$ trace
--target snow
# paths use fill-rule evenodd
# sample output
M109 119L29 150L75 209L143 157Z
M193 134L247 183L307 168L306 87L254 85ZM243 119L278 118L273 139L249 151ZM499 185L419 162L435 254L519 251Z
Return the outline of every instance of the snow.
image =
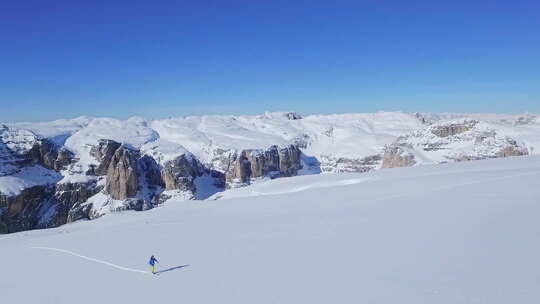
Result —
M92 147L97 145L100 139L107 139L116 141L130 147L138 149L147 143L157 140L159 136L156 132L149 127L147 121L139 117L133 117L126 120L121 120L110 118L96 118L91 120L87 126L79 130L65 140L65 147L74 153L79 160L78 165L78 172L86 172L90 165L96 165L98 164L94 157L89 154Z
M236 303L512 303L532 304L540 302L540 261L539 222L540 202L540 156L531 156L374 171L362 174L338 174L312 175L278 179L222 193L221 199L201 201L173 201L149 211L113 213L93 221L79 222L53 229L21 232L0 239L0 259L4 261L0 302L13 303ZM148 259L153 254L159 259L158 270L165 271L155 276L149 274Z
M0 176L0 193L7 196L14 196L19 194L23 190L35 186L54 184L62 179L61 175L55 171L49 170L40 166L32 166L30 167L24 167L15 174L4 176Z
M32 132L27 130L14 130L4 128L6 129L0 129L0 151L3 155L8 152L19 155L23 154L27 152L37 143L37 139L36 135Z
M145 144L140 148L142 153L153 157L159 164L163 165L167 162L173 160L181 155L186 155L191 158L191 153L185 148L182 145L160 138L155 141L149 142Z
M337 157L364 157L378 153L381 147L393 141L398 136L422 127L420 121L411 114L395 112L378 112L380 113L325 115L312 115L296 120L290 120L285 113L267 113L263 115L251 116L194 116L152 121L151 126L159 134L161 138L183 146L204 162L211 162L212 155L210 151L218 148L223 150L260 149L267 148L272 145L284 146L295 142L299 139L306 139L310 143L303 151L312 156L331 154Z
M423 123L416 114L396 112L359 113L326 115L310 115L301 117L293 113L281 112L273 113L269 112L262 115L219 115L179 117L160 120L149 120L139 117L133 117L125 120L110 118L81 117L73 119L34 123L9 123L0 126L0 172L5 178L0 179L0 192L9 191L10 195L32 185L49 183L59 178L45 179L41 173L25 182L24 175L14 175L23 165L18 157L25 154L42 138L48 138L58 145L73 152L77 161L61 172L61 182L88 182L96 178L85 175L91 165L99 165L89 151L102 139L114 140L151 156L161 165L180 156L195 157L209 168L224 172L229 166L229 156L242 149L266 149L273 145L283 146L296 143L301 149L303 166L298 175L376 169L380 168L380 158L374 160L373 156L381 156L385 147L405 137L404 144L412 144L415 148L405 151L414 155L416 164L432 164L470 157L483 158L497 156L510 137L528 149L529 154L538 154L540 150L540 118L532 114L515 115L483 114L422 113L418 115L434 126L459 121L475 119L480 121L473 130L447 138L438 138L430 132L430 126ZM204 199L218 191L209 178L205 177L198 180L196 199ZM423 145L443 143L445 148L437 151L424 151ZM478 143L476 137L490 132L494 135ZM95 206L102 206L111 200L99 196L102 202L95 202ZM99 212L110 208L120 209L117 203L112 203ZM172 193L177 197L189 197L184 193Z
M110 139L130 146L134 148L138 148L147 143L158 139L159 135L149 127L147 121L139 117L133 117L126 120L121 120L110 118L98 118L94 119L84 128L73 134L66 142L66 146L74 151L79 147L87 145L94 145L101 139Z
M99 192L93 196L88 199L83 205L88 205L92 204L92 214L95 216L99 216L107 214L116 211L124 210L126 209L124 201L112 199L112 198L103 192Z
M74 183L87 183L98 179L98 177L96 176L77 174L69 174L69 172L63 171L62 170L63 178L58 182L63 184Z
M93 119L93 117L82 116L78 118L59 120L48 122L27 123L29 122L7 124L12 128L17 129L29 130L43 138L48 138L57 144L61 146L69 136L81 129L89 125L89 124Z
M361 113L305 116L301 119L290 119L291 113L278 112L252 116L244 115L226 115L190 116L148 121L140 117L134 117L124 120L105 118L80 117L75 119L38 123L24 123L6 124L11 128L19 130L27 130L41 137L50 138L74 152L86 163L91 163L88 153L88 146L95 145L99 139L111 139L142 150L146 154L155 155L163 161L170 160L188 152L192 153L204 163L212 163L216 150L265 149L272 145L284 146L293 143L305 144L301 151L320 160L325 157L358 159L380 153L382 148L391 143L399 137L422 129L426 127L414 114L395 112ZM421 113L428 122L441 123L458 120L471 119L480 120L486 129L495 129L500 136L508 136L523 142L530 148L540 146L540 120L537 115L529 114L515 115L489 114Z
M304 154L331 165L339 158L358 159L380 154L385 146L395 141L398 137L427 129L425 124L414 114L397 112L360 113L325 115L310 115L297 119L290 119L298 114L279 112L260 115L226 115L190 116L148 121L140 117L134 117L124 120L105 118L80 117L72 120L62 120L45 123L26 123L6 124L11 128L51 139L75 153L80 160L78 172L86 171L88 165L97 163L89 154L89 150L101 139L111 139L140 150L145 154L153 156L161 164L184 154L192 154L204 163L219 169L220 165L215 163L225 153L246 149L265 149L273 145L282 146L292 144L298 144ZM514 138L525 145L534 154L538 152L540 144L540 119L532 114L515 115L483 114L421 113L421 117L426 118L428 122L442 124L457 120L472 119L480 120L484 129L496 130L498 136ZM434 156L429 162L439 162L441 157Z

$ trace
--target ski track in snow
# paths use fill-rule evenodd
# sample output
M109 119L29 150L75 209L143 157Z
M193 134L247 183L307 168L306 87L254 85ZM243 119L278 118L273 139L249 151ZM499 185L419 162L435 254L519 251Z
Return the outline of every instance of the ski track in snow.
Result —
M52 251L63 253L78 257L84 259L97 263L103 264L120 270L126 271L146 274L150 274L149 272L141 270L129 268L114 264L109 262L78 254L74 252L62 249L49 247L32 247L30 248L36 249Z

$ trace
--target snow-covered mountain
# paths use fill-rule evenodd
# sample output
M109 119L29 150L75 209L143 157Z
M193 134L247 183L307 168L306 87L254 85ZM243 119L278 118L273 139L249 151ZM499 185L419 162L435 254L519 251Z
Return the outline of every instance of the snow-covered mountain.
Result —
M88 304L103 303L260 303L352 303L408 304L427 303L450 304L460 303L535 304L540 302L540 251L538 215L540 211L540 156L527 156L355 173L311 175L279 179L222 192L207 201L183 201L175 199L148 212L126 212L103 217L91 222L80 221L56 228L21 232L0 237L0 260L4 261L0 283L0 303ZM150 275L147 262L152 254L159 260L158 275Z
M367 114L314 115L304 116L294 113L267 113L255 116L192 116L149 121L137 116L126 120L87 117L39 123L5 123L0 126L0 233L56 226L80 219L92 219L112 211L131 209L146 210L172 198L181 199L204 199L224 190L278 177L321 173L364 172L376 169L520 155L536 154L540 149L540 119L537 115L447 114L382 112Z

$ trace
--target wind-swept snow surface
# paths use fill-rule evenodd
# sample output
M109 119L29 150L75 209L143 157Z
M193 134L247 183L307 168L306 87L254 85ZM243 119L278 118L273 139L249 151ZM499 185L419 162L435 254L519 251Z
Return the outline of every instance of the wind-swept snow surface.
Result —
M0 278L0 303L315 303L521 303L540 303L540 161L540 157L531 156L375 171L362 174L334 174L303 176L275 180L225 192L206 201L174 201L144 213L128 212L107 215L93 222L79 222L54 229L18 233L0 239L0 260L4 261ZM148 275L147 259L153 254L161 261L157 269L166 270L157 276Z

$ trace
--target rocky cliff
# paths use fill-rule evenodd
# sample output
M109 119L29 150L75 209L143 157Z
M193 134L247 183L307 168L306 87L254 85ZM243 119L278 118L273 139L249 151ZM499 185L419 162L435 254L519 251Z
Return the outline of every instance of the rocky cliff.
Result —
M120 146L114 153L111 159L107 170L107 174L105 192L110 195L112 199L119 200L124 200L135 196L139 190L138 153L123 146Z
M230 165L225 174L227 187L236 187L242 185L248 184L254 179L266 177L272 178L297 175L298 170L302 168L301 161L301 151L294 145L290 145L280 148L274 145L265 150L258 150L254 149L244 150L233 156Z
M416 163L414 155L408 151L411 147L395 145L391 145L386 147L383 154L381 168L386 168L407 167L411 166Z
M191 155L184 154L176 158L165 163L161 172L161 176L164 182L166 190L197 191L194 184L195 179L205 173L204 166Z
M425 128L400 137L393 143L384 149L381 168L386 168L410 166L420 163L442 163L450 161L466 161L490 158L529 155L529 150L526 145L508 136L500 135L497 130L493 129L488 125L476 120L462 120L432 124Z

